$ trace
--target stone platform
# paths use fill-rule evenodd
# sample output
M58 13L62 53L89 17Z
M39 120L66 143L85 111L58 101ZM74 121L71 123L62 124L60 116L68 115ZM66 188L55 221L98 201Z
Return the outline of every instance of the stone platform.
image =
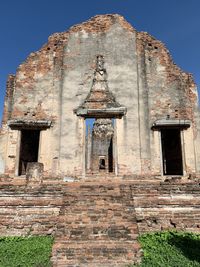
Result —
M11 182L4 181L0 182L0 235L53 235L55 238L52 254L53 267L72 266L88 267L107 266L126 266L131 263L139 261L142 253L137 238L139 234L151 231L158 231L168 229L174 229L191 231L200 233L200 184L198 179L191 180L173 179L169 179L164 182L157 180L147 180L127 179L129 180L116 179L110 180L106 179L90 181L54 184L45 181L41 184L26 184L24 179L15 179Z

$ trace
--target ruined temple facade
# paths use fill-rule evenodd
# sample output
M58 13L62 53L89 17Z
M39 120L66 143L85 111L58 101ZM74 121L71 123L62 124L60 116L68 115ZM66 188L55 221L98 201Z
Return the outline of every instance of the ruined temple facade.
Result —
M19 66L15 75L9 75L7 85L0 139L0 173L13 177L26 175L32 167L33 172L39 170L43 177L55 177L59 178L70 177L81 179L101 174L106 177L118 177L123 178L130 177L156 177L164 180L167 175L184 176L198 176L200 172L200 128L197 93L197 89L191 75L182 71L179 67L174 64L168 51L164 45L146 32L138 32L122 17L118 15L99 15L79 25L75 25L66 32L53 34L39 51L30 54L26 61Z

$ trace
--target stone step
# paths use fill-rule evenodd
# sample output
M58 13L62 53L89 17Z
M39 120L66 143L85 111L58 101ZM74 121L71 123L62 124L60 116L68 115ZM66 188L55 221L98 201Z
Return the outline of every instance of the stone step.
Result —
M88 223L86 222L90 220L87 218L85 218L85 223L80 223L80 225L73 225L72 227L72 219L66 223L62 224L58 224L57 228L56 235L57 238L61 238L65 237L67 241L68 239L73 240L92 240L96 240L102 241L102 240L106 241L111 240L118 240L118 239L126 241L136 240L138 236L138 229L137 224L136 222L128 225L124 224L121 224L118 222L111 224L109 224L108 220L107 222L97 223ZM76 224L77 223L77 219L75 219ZM103 220L105 218L102 218L102 222Z
M103 267L126 266L131 263L138 263L141 257L141 250L140 246L137 241L105 241L79 241L73 242L60 239L56 239L54 244L52 254L52 261L54 267L69 267L73 266L82 267L95 267L99 266Z

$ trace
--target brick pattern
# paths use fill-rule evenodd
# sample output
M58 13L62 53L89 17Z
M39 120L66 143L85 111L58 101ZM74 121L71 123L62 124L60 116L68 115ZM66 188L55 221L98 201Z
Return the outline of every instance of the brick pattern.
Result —
M6 93L4 103L4 108L2 122L2 126L7 123L7 120L10 119L12 108L12 101L13 93L15 86L15 75L9 75L7 80L6 89Z
M195 232L200 234L200 225L199 221L200 217L200 188L198 180L194 181L184 181L178 180L176 181L173 180L169 181L163 182L158 185L152 184L139 185L140 187L132 185L132 191L135 191L134 198L135 207L136 211L137 221L140 233L145 233L151 231L159 231L169 229L183 230Z
M52 259L54 267L69 266L126 266L126 264L139 261L141 254L141 249L136 239L139 233L171 229L185 230L200 233L200 194L199 179L189 180L173 179L162 182L154 180L144 180L131 179L123 181L113 177L113 180L108 180L66 183L54 185L46 182L38 186L24 183L16 180L15 184L2 182L0 186L1 191L0 200L0 235L54 235L55 239L52 254Z
M145 32L137 32L137 51L141 61L143 62L146 73L146 85L149 91L148 96L150 98L149 105L151 117L150 118L151 121L164 117L167 115L171 118L185 119L189 119L194 122L195 105L197 102L197 94L196 85L193 78L191 74L183 71L174 63L172 58L168 50L162 42L157 40L152 36ZM159 97L162 95L162 98Z
M36 187L21 185L16 191L16 187L12 185L1 185L0 217L2 218L0 224L0 235L26 235L33 234L40 235L53 234L55 237L55 242L52 254L52 259L54 266L125 266L126 264L139 261L141 254L140 246L137 241L138 231L133 201L131 193L130 187L119 183L111 183L107 181L100 183L96 182L74 183L62 185L43 185Z

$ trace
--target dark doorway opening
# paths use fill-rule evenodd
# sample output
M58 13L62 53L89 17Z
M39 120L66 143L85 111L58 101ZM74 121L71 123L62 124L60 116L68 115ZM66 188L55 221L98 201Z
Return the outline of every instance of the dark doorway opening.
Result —
M111 138L108 150L108 170L109 172L113 172L113 138Z
M163 162L163 171L164 175L183 175L183 169L182 156L181 141L180 130L178 129L164 129L166 130L161 130L162 150Z
M22 175L26 174L27 163L30 162L37 162L38 160L39 141L40 131L38 130L22 130L21 133L21 142L20 149L19 168L19 175Z
M106 168L105 163L105 159L100 159L99 163L99 167L100 171L101 169L105 169Z

